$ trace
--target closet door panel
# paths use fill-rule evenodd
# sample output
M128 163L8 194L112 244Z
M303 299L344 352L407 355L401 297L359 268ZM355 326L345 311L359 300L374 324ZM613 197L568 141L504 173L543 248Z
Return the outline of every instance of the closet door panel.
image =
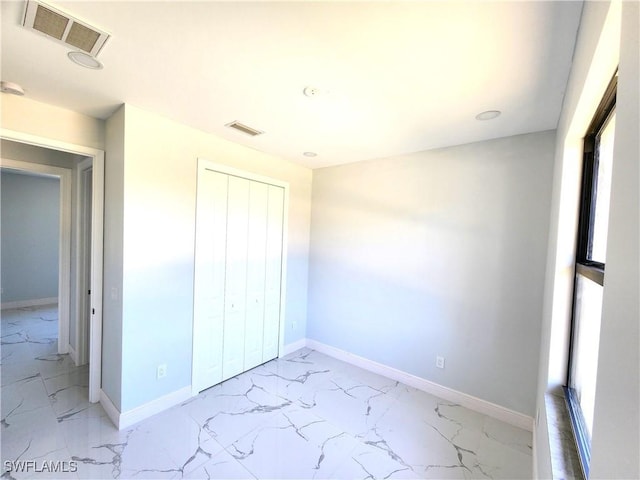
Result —
M226 248L227 196L228 176L221 173L205 170L198 179L198 192L194 296L195 300L194 311L194 371L193 380L194 388L200 391L218 383L222 380L222 365Z
M263 363L278 356L279 342L281 283L282 271L281 273L282 260L284 205L284 188L268 185L268 192L267 230L266 247L265 280L265 311L263 345Z
M257 179L244 178L241 174L217 172L214 165L199 166L196 219L196 236L194 286L193 391L201 391L277 357L280 340L282 263L283 257L283 230L285 189Z
M247 292L244 355L244 369L248 370L262 363L262 359L264 327L264 311L266 256L267 222L268 202L268 185L260 182L252 181L250 184L249 201L248 251L247 260Z
M247 256L248 239L249 195L250 181L229 175L228 205L227 212L227 231L226 244L227 248L226 265L226 280L224 330L223 361L223 380L234 376L244 371L244 351L246 304Z

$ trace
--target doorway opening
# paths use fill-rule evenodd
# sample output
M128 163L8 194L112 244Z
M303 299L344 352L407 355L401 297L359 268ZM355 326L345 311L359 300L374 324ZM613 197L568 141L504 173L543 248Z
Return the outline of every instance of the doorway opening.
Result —
M0 165L3 170L46 176L60 180L60 226L59 235L57 315L58 320L57 339L57 361L66 361L62 355L69 354L69 363L76 367L86 365L88 376L88 400L93 403L100 400L102 332L102 263L104 164L104 152L99 150L19 133L0 130L2 141L2 157ZM35 154L27 157L15 153L20 151ZM13 306L3 301L3 311ZM44 315L52 317L54 313L50 311Z
M66 370L74 365L71 359L58 353L59 327L58 315L59 285L60 221L62 214L60 207L61 189L61 179L55 175L3 167L0 172L2 250L1 254L2 274L1 278L2 306L2 367L3 387L18 382L28 383L38 372L43 380Z

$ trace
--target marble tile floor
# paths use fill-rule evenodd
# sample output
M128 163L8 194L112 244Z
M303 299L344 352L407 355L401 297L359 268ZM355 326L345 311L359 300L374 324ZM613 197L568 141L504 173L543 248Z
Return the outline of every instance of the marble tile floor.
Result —
M68 356L56 354L57 319L55 307L3 310L1 326L1 452L4 478L162 479L166 478L291 479L407 479L532 478L532 434L399 383L307 349L267 363L209 389L194 398L124 430L117 431L100 405L87 402L88 368L75 366ZM33 461L38 471L8 471L6 461ZM66 472L46 471L62 467Z

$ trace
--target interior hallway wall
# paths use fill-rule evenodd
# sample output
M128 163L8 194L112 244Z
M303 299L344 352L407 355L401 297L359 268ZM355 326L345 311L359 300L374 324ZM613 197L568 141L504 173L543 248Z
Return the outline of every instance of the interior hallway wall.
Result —
M0 217L1 221L1 269L2 303L58 298L58 270L60 181L55 178L14 173L9 170L3 169L0 175L1 181Z

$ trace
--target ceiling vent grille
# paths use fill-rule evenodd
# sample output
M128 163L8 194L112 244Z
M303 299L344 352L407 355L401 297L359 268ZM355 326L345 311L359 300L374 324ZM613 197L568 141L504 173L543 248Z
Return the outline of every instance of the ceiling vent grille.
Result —
M250 127L239 122L235 121L225 125L226 126L251 136L256 136L264 133L265 132Z
M58 9L39 1L33 0L28 0L23 21L24 27L45 35L67 46L79 49L95 57L101 50L110 36L109 34L86 23Z

